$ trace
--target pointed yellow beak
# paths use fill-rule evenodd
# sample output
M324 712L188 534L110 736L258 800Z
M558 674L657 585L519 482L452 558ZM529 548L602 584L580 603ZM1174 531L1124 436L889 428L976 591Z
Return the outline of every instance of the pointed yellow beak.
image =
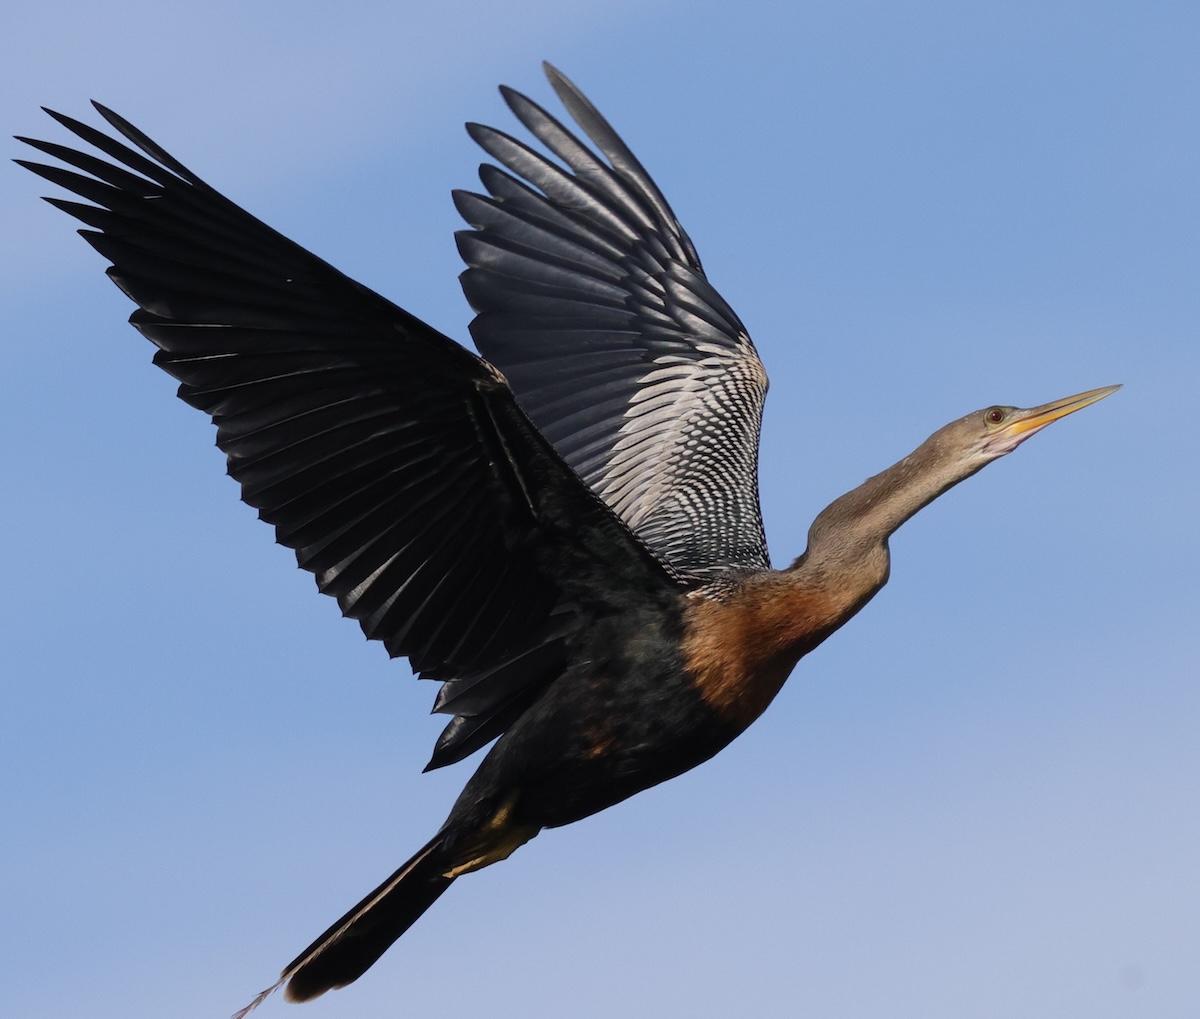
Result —
M1060 399L1031 409L1012 409L1006 411L1006 421L986 437L981 448L985 456L993 458L1007 454L1040 430L1057 420L1094 403L1110 395L1121 387L1117 385L1097 389Z
M1018 411L1013 420L1003 431L1009 435L1025 437L1059 419L1093 404L1117 391L1122 386L1114 385L1085 392L1064 398L1030 409Z

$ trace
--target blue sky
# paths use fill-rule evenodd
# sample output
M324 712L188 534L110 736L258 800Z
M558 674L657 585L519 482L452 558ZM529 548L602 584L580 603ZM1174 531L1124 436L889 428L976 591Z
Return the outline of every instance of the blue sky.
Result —
M1200 384L1199 9L1188 3L806 3L456 2L414 16L395 4L49 3L0 14L0 113L7 132L62 139L39 105L86 117L92 96L122 112L233 200L444 331L464 339L470 314L458 290L450 187L471 186L478 158L461 122L512 123L493 88L502 81L549 102L538 61L551 58L593 98L654 175L698 246L711 279L748 324L772 379L762 458L764 512L777 565L800 553L812 515L954 417L995 402L1025 405L1120 381L1120 394L1052 428L923 511L893 539L893 581L861 616L804 662L766 716L723 755L687 776L568 829L545 833L504 864L463 880L358 984L300 1009L269 1000L260 1016L449 1016L1073 1017L1192 1016L1200 999L1200 709L1196 388ZM5 585L0 590L0 944L7 1011L26 1019L226 1016L439 825L470 766L419 775L441 723L426 716L434 692L361 638L237 499L204 419L181 403L125 319L130 308L64 216L35 199L50 188L12 166L0 186L0 351Z

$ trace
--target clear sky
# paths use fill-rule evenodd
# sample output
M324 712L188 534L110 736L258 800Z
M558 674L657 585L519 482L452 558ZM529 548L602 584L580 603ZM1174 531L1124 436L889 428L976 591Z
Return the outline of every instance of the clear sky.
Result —
M5 132L63 139L38 104L90 119L89 97L114 106L236 202L452 336L467 337L449 188L472 185L478 159L461 122L512 123L493 88L502 81L550 102L538 61L550 58L588 92L650 169L697 244L711 279L748 325L772 378L761 465L767 530L777 565L800 553L813 514L951 419L994 402L1027 405L1119 381L1122 392L1052 428L926 509L893 539L893 581L864 613L803 663L767 715L714 762L579 825L544 834L504 864L464 879L358 984L299 1009L274 998L258 1014L268 1017L837 1017L841 1019L1193 1017L1200 1006L1200 534L1196 408L1200 374L1200 8L1194 2L553 2L408 4L41 2L0 13L0 113ZM4 581L0 593L0 970L4 1013L24 1019L218 1019L242 1005L306 943L426 839L441 821L471 765L419 775L443 719L426 716L434 691L361 637L237 498L203 417L182 404L125 318L131 309L63 215L36 200L51 187L10 165L0 183L0 462Z

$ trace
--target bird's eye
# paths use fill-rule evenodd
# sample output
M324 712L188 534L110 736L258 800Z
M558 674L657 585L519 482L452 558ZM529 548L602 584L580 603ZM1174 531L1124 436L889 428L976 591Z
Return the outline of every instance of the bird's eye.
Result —
M992 408L985 412L985 419L988 424L996 425L1002 422L1005 418L1005 413L1003 408Z

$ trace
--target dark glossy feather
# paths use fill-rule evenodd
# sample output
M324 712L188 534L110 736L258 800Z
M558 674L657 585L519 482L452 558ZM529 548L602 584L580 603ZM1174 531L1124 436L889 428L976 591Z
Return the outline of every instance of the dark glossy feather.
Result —
M455 192L456 206L474 229L458 234L460 252L470 267L462 276L464 291L478 314L470 329L481 352L504 372L522 406L563 457L645 542L683 578L706 580L733 568L766 568L768 562L757 491L757 450L767 377L741 321L706 280L693 245L649 175L604 119L570 82L547 65L549 79L569 112L601 154L594 152L539 106L510 88L501 90L513 113L564 167L496 129L469 124L470 135L509 172L485 164L480 175L488 195Z

